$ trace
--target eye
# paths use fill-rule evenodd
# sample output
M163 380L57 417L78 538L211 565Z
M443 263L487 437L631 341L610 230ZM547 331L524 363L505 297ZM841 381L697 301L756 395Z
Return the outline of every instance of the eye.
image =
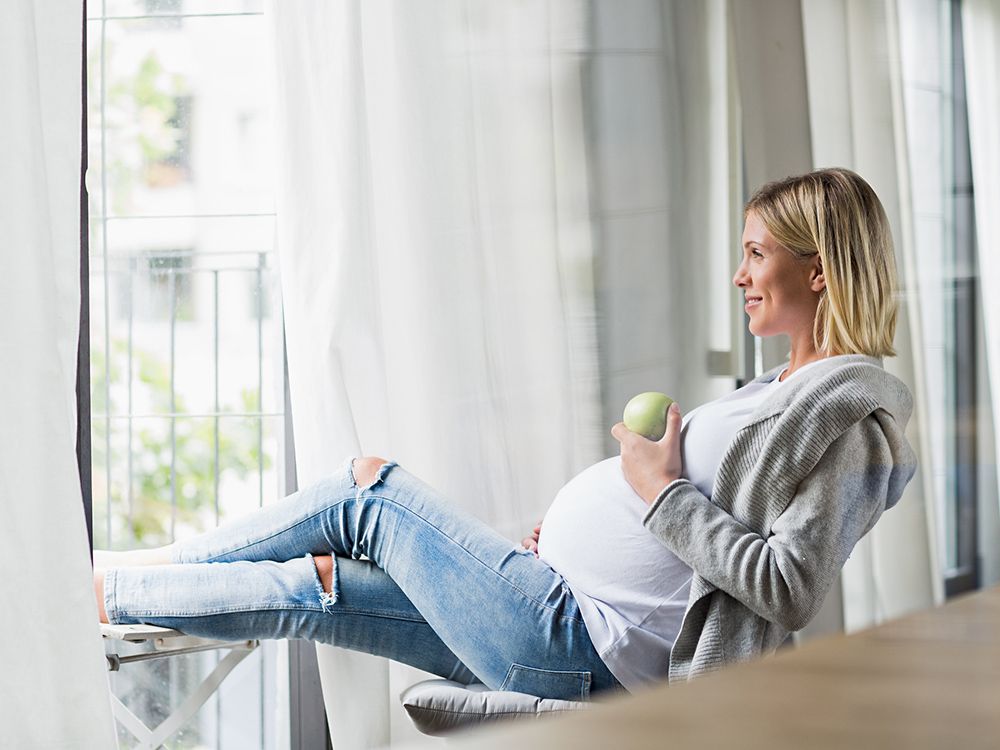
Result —
M752 255L759 257L764 257L763 254L756 250L752 250Z

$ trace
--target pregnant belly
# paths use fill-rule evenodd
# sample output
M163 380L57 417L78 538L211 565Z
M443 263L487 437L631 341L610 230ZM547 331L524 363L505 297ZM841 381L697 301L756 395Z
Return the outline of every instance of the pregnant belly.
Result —
M557 494L543 521L538 547L539 557L563 576L574 592L605 602L627 601L644 606L652 606L677 590L678 582L690 576L690 569L641 525L647 506L626 481L621 470L620 457L616 456L594 464L569 481Z

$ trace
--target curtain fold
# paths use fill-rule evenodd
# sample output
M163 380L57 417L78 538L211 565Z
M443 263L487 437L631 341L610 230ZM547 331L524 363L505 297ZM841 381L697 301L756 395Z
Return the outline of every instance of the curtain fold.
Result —
M0 119L0 137L6 156L0 191L0 225L4 226L3 272L0 276L0 361L0 398L5 425L0 437L0 502L3 506L4 540L0 548L0 563L5 571L2 597L9 607L0 638L0 660L5 674L0 687L0 746L15 748L113 748L115 744L107 678L91 581L88 544L75 451L76 423L76 363L80 302L80 218L82 5L72 0L15 0L4 7L4 23L0 25L0 65L7 73L0 81L0 97L9 116Z
M687 409L733 390L732 374L709 358L709 349L728 350L736 292L730 288L733 209L730 174L731 109L724 0L693 4L678 0L623 6L618 2L489 3L448 0L424 3L358 0L338 3L272 2L269 6L276 55L279 146L278 237L300 484L312 482L356 453L392 458L513 540L520 540L542 515L558 488L584 467L618 450L609 432L629 397L647 389L669 392ZM320 646L321 674L334 743L338 749L384 745L413 736L396 695L418 676L412 671Z
M991 394L990 407L993 426L1000 425L1000 295L992 293L993 284L1000 279L1000 258L996 252L1000 233L1000 138L1000 0L962 0L962 22L971 159L973 176L977 251L982 291L980 297L983 334L980 340L985 350L985 392ZM991 506L981 505L979 518L982 529L979 545L983 563L983 585L995 584L1000 578L1000 556L995 541L1000 535L1000 521L998 517L997 486L1000 481L1000 442L992 435L993 456L982 455L983 468L979 485L980 493L992 501Z
M841 575L844 629L852 631L943 601L942 574L935 546L937 522L931 483L931 448L927 432L928 392L922 355L926 345L920 318L920 293L914 239L911 175L903 104L899 32L894 0L879 4L861 0L803 0L802 5L814 167L844 166L855 170L870 182L886 208L895 241L901 294L896 339L897 357L885 359L885 368L907 384L914 396L914 413L906 433L919 456L920 470L908 486L902 503L884 516L872 532L856 546Z
M338 467L349 455L379 455L397 460L462 507L515 540L525 535L564 480L600 456L601 435L591 274L592 256L582 138L579 61L552 60L548 6L507 6L458 2L422 4L370 2L272 4L278 73L279 187L278 230L298 471L303 486ZM333 740L338 748L382 746L412 733L397 706L396 696L418 673L355 654L320 646L320 667ZM568 29L583 29L582 21L566 10ZM555 129L579 136L553 142Z
M736 86L741 61L731 53L735 7L727 0L693 4L678 0L624 5L609 1L544 3L404 2L355 0L341 3L271 2L278 86L280 175L278 225L298 466L302 483L312 482L353 454L392 457L512 539L519 539L543 513L555 491L578 470L617 449L607 432L629 397L643 390L666 390L687 410L732 390L736 332L746 324L730 281L742 218L740 127L764 102L751 77ZM897 356L885 365L909 385L917 401L908 436L921 455L922 472L907 489L907 496L857 548L842 576L843 610L835 620L851 630L939 602L943 596L935 539L926 384L907 135L902 101L898 19L894 2L802 0L806 87L767 93L801 113L801 138L816 166L845 165L868 177L886 205L897 243L902 292ZM412 672L321 646L321 669L332 732L338 749L387 744L410 735L394 697L414 676Z

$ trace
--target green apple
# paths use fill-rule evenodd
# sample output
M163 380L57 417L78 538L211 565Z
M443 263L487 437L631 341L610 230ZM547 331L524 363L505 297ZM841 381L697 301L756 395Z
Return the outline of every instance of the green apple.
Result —
M623 417L623 422L630 431L640 434L650 440L656 441L662 438L666 430L667 412L674 400L664 394L657 392L644 392L633 397L625 406Z

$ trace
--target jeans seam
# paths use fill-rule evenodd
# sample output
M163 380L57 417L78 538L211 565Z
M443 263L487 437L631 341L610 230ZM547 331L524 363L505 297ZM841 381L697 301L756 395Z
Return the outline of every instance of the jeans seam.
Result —
M292 611L323 612L323 608L304 604L291 605L287 604L273 606L258 605L242 607L232 607L220 609L200 610L196 612L165 610L134 610L127 613L128 617L157 617L190 618L250 612L273 611ZM347 609L339 606L329 613L336 614L364 615L386 619L421 624L427 624L423 618L414 618L382 612L369 610Z
M397 614L389 613L385 611L364 609L357 608L341 605L339 602L336 611L339 614L346 614L370 616L415 623L419 624L422 623L427 624L423 617L413 617Z
M299 611L322 612L321 608L308 605L295 605L283 604L274 606L258 605L239 607L235 606L223 608L203 609L196 612L165 610L131 610L127 613L129 617L171 617L194 618L198 617L261 611L278 611L282 610Z
M592 672L588 670L569 670L545 669L522 664L517 662L512 662L499 689L503 691L509 691L509 686L517 671L528 673L535 673L567 676L580 682L579 696L574 700L587 701L592 683Z

